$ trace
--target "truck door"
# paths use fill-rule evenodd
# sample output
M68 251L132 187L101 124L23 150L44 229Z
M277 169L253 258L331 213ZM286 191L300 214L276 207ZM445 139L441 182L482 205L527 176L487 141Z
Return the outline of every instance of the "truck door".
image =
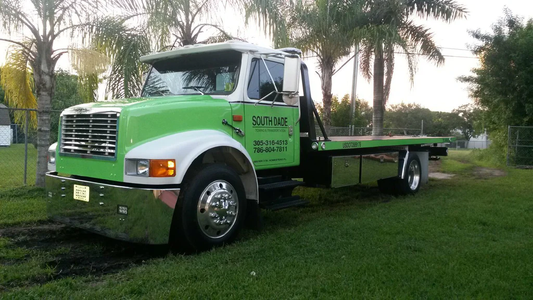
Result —
M276 96L274 85L282 92L284 66L282 62L252 58L244 103L245 120L245 146L252 159L256 169L265 169L299 165L299 126L295 123L299 118L298 106L291 106L284 103L281 95Z

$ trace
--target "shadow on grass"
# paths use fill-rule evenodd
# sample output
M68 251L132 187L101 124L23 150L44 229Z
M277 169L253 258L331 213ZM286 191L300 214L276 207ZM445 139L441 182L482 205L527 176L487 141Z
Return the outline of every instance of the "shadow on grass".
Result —
M14 278L8 278L7 282L0 284L0 291L31 285L40 284L66 277L89 276L100 276L113 273L142 264L151 259L163 257L168 254L168 246L141 245L111 239L79 229L65 226L57 223L47 222L31 226L11 227L0 230L0 238L6 239L10 242L0 249L0 254L8 252L19 252L25 255L4 255L0 260L0 266L8 266L12 268L23 267L30 264L37 266L44 272L37 272L38 276L25 276Z
M22 274L18 276L5 275L0 286L0 292L49 282L64 278L73 278L90 276L92 279L142 265L146 262L169 255L168 245L156 246L136 244L110 239L84 230L66 226L56 223L42 220L35 223L10 224L7 228L0 229L0 240L8 241L2 246L0 242L0 267L7 268L6 272ZM362 210L398 198L381 194L376 186L354 186L332 190L316 188L297 188L294 193L309 201L309 206L272 212L263 210L264 228L262 233L246 229L240 237L241 241L254 238L259 235L270 235L280 231L292 230L313 220L329 215L339 215L348 208ZM25 198L38 199L42 191L36 190L20 190L11 192L3 198L8 201L21 201ZM24 270L34 270L28 273Z
M349 207L363 210L367 208L399 198L389 195L382 194L376 186L360 185L334 189L299 187L294 190L293 195L297 195L310 202L306 206L277 211L263 211L263 231L267 233L273 233L282 230L294 228L314 219L328 215L336 215L343 212ZM248 232L243 235L247 238L254 235Z

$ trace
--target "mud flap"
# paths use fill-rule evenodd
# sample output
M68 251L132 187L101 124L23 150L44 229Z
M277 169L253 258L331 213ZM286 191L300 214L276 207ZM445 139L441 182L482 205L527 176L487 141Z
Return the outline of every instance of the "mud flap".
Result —
M247 207L245 223L245 227L250 229L259 231L263 229L264 224L262 215L261 210L257 201L255 200L247 200Z

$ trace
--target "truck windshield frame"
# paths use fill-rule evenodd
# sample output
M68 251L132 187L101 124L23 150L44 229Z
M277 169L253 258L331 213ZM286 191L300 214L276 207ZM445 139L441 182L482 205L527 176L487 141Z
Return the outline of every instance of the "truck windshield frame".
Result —
M229 95L236 90L239 78L241 67L242 53L237 51L220 51L218 52L210 52L190 54L172 58L163 59L153 63L147 76L141 93L141 97L153 97L175 95Z

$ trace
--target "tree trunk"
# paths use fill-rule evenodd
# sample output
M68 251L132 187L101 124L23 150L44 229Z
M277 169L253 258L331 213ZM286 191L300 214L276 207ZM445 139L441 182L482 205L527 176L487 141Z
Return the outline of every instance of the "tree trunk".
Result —
M383 49L381 44L377 46L375 51L373 81L373 91L374 95L373 102L373 117L372 121L373 125L372 136L383 136L383 131L384 99L384 68Z
M332 61L325 59L320 63L321 75L321 84L323 100L323 124L328 132L331 124L331 116L332 94L332 81L333 71L334 65Z
M384 107L387 103L389 98L392 80L393 75L394 71L394 49L393 47L389 45L386 51L386 55L384 55L384 64L385 66L384 71L385 69L384 78L385 76L384 83L384 98L383 105Z
M37 96L38 115L37 122L37 165L35 186L44 187L45 185L45 174L47 170L47 154L50 144L50 127L51 101L53 94L54 81L53 72L53 63L51 57L47 57L47 55L42 55L39 62L35 63L38 67L34 72L34 79L36 88Z

